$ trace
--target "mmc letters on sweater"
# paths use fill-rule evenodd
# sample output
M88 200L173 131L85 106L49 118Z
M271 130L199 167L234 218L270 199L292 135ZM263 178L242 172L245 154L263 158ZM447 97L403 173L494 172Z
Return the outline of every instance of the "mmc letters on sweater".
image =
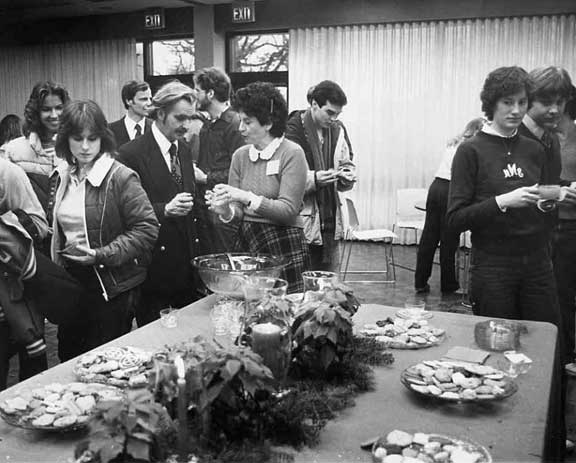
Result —
M522 169L522 168L517 166L516 163L511 163L513 164L508 163L507 167L502 170L504 174L504 178L511 178L515 177L522 178L524 177L524 173Z

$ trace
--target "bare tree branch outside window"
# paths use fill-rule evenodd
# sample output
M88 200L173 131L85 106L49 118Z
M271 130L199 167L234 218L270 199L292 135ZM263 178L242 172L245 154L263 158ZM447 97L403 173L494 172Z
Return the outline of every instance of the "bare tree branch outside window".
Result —
M241 35L233 38L231 45L231 68L232 72L271 72L288 71L288 65L289 37L288 33L282 33L279 34Z
M153 56L153 75L173 75L190 73L195 70L195 56L194 39L179 39L175 40L161 40L153 42L152 54Z

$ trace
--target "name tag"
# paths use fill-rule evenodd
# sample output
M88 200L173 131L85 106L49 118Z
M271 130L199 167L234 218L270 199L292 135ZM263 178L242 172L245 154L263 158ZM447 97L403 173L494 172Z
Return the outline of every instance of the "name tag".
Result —
M275 175L279 173L280 161L278 160L271 160L267 162L266 173L266 175Z

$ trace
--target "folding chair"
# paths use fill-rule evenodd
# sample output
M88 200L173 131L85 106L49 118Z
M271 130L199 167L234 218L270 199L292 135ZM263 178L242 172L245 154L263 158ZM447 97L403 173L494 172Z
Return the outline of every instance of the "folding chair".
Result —
M348 225L345 234L341 256L340 267L341 280L344 282L348 274L385 274L386 278L382 280L351 280L351 282L364 283L394 283L396 277L395 273L393 249L393 240L398 238L396 234L387 229L358 230L359 226L359 222L358 217L354 203L351 198L345 198L345 207L348 217ZM384 255L385 267L380 270L368 270L350 271L348 270L350 258L354 241L367 242L382 242L384 245Z
M398 233L397 229L404 229L413 230L415 243L418 244L418 230L424 229L425 217L425 211L416 208L417 205L425 204L428 190L424 188L409 188L407 189L398 189L396 193L396 218L392 230L394 233Z

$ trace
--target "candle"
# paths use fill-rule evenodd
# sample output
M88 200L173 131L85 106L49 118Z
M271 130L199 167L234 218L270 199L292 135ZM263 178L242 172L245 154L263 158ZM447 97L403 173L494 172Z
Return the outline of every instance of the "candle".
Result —
M288 330L272 323L255 324L252 328L252 350L261 356L265 365L269 367L276 379L281 382L285 379L290 358L290 338Z
M174 361L176 367L177 373L178 399L177 404L178 428L178 449L180 456L184 459L187 454L187 394L186 389L185 368L184 363L181 357L177 356Z

